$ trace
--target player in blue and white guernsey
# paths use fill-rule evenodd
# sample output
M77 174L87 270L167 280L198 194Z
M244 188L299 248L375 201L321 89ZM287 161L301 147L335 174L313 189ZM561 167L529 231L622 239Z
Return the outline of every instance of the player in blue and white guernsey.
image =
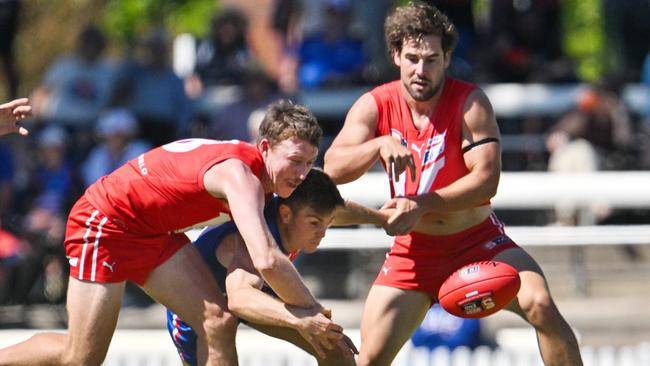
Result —
M234 222L229 222L220 226L207 229L193 242L210 269L220 288L225 290L229 310L252 327L272 336L286 340L302 348L316 357L320 365L354 365L354 355L358 351L345 335L338 344L331 344L316 351L306 338L311 336L309 329L326 326L326 315L283 303L263 281L262 277L255 269L249 254ZM336 212L344 203L336 186L325 173L317 169L312 169L306 178L288 198L273 197L265 209L265 217L271 233L282 251L292 260L300 251L310 253L316 250ZM167 315L167 324L169 332L185 365L196 365L196 335L191 327L169 309Z

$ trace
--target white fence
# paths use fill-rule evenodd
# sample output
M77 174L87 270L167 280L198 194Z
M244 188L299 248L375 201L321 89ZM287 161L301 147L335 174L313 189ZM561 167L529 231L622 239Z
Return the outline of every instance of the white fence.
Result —
M397 366L533 366L544 365L534 347L522 347L518 348L505 346L494 349L480 347L474 350L459 348L451 352L441 348L437 349L432 352L421 348L414 348L407 344L402 350L392 365ZM180 361L166 331L162 330L118 330L114 337L104 366L154 366L179 365ZM316 365L315 360L306 353L287 343L244 328L238 334L238 351L241 366L307 366ZM606 346L597 348L583 346L582 351L585 366L633 366L650 365L650 343L641 343L637 345L617 347ZM0 348L26 339L36 331L30 330L2 330L0 334ZM359 343L359 330L346 331L358 346Z
M571 203L578 206L584 206L596 204L604 204L620 208L650 208L650 172L642 171L627 171L623 172L565 173L533 172L502 172L498 192L492 200L493 207L507 209L552 209L557 204ZM380 207L389 197L389 191L388 180L384 172L370 172L363 175L358 181L338 186L344 197L374 207Z
M606 206L612 208L650 208L650 172L607 172L564 174L540 172L525 172L521 173L505 172L501 176L498 192L492 200L492 204L495 209L551 209L559 205L569 205L585 210L593 206ZM650 244L650 225L612 225L610 226L506 226L506 231L515 241L524 246L541 246L564 245L570 246L595 245ZM329 229L321 245L322 249L372 249L389 247L393 240L380 229L368 228L358 229ZM379 207L389 199L388 180L383 172L369 172L354 182L338 186L344 198L359 202L371 207Z

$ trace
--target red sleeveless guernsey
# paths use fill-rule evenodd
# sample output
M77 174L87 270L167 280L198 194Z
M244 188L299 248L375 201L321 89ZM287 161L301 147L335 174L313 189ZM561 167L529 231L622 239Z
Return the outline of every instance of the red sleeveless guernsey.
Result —
M401 174L399 182L391 182L391 196L410 196L434 191L447 186L469 173L464 162L462 148L462 122L465 100L477 86L447 77L442 93L433 113L429 117L429 124L420 131L416 129L399 80L382 85L371 91L377 105L378 113L376 135L390 135L399 137L403 145L411 149L416 167L416 179L413 183L406 173ZM428 291L434 301L437 297L439 288L449 274L461 266L472 262L491 259L499 252L517 246L504 234L502 223L492 214L484 222L452 235L436 236L413 232L403 236L397 236L376 279L374 284L410 290Z
M391 192L393 196L408 196L431 192L449 185L469 173L463 159L461 146L462 140L461 136L462 130L461 123L465 101L470 92L474 90L477 86L448 77L445 81L443 91L434 111L429 118L430 123L420 131L416 129L399 80L382 85L371 91L378 107L377 129L376 136L390 135L399 137L403 145L410 149L414 158L416 169L416 179L413 183L404 172L398 182L391 182Z
M202 139L188 139L173 142L151 150L130 161L112 173L101 178L87 189L85 197L99 211L130 232L142 234L164 234L181 231L197 226L203 226L223 213L228 214L229 210L225 203L209 194L205 189L203 183L203 176L208 169L216 164L229 159L237 159L243 161L257 177L261 177L263 166L262 156L254 145L237 140L225 141Z

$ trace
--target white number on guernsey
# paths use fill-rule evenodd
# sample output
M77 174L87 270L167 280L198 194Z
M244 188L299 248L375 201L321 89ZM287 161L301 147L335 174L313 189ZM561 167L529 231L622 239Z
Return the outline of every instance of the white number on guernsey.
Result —
M194 139L188 139L175 141L168 144L162 146L163 149L170 152L181 153L188 152L198 148L203 145L226 144L238 144L241 142L238 140L231 140L223 141L207 139L196 138Z

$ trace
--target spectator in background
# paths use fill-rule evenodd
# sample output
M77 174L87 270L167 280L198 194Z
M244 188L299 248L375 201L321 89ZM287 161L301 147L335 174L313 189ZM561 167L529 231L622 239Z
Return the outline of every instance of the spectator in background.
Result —
M221 0L222 7L238 9L248 21L248 26L246 30L246 38L248 46L254 58L264 70L278 85L283 92L288 94L295 92L297 88L296 71L297 67L296 48L301 36L299 25L302 13L301 0Z
M195 74L191 80L198 85L192 88L197 90L198 94L208 88L225 85L238 85L243 84L246 70L252 64L253 58L246 42L247 20L241 12L233 8L225 8L212 18L210 30L208 37L199 41L197 48Z
M174 72L169 63L169 56L168 38L166 32L162 30L155 30L146 34L137 45L133 57L124 62L119 72L117 89L113 99L113 105L125 107L134 113L139 123L141 137L155 146L163 145L174 140L188 132L191 115L191 105L184 88L183 81Z
M14 155L11 149L3 143L0 143L0 221L9 219L13 202L14 190L14 177L15 173L14 160Z
M429 1L449 17L455 26L459 36L458 44L454 52L448 72L453 77L468 81L473 80L473 72L471 60L472 54L475 47L474 42L477 37L475 28L474 5L472 0L434 0Z
M64 239L66 219L66 214L69 208L66 197L62 197L55 191L46 191L38 196L33 202L23 222L22 234L27 244L27 249L21 261L18 279L18 285L14 301L20 304L28 304L32 302L40 302L59 303L64 299L68 271L65 254L62 245Z
M123 164L152 148L152 146L141 140L137 140L138 126L136 118L132 113L125 109L113 109L108 111L99 119L96 130L96 133L101 140L100 144L92 149L80 168L80 172L85 188L101 177L110 173Z
M560 2L555 0L545 1L491 1L489 34L487 44L477 54L479 58L475 61L483 64L483 70L477 81L484 82L573 82L577 81L574 68L569 59L565 57L562 51L560 33Z
M275 84L263 70L255 68L251 68L245 72L243 79L243 92L240 99L232 103L228 104L217 110L212 119L211 124L211 138L222 140L236 139L250 142L255 141L252 137L249 130L248 121L252 112L259 109L264 109L275 100L279 99L280 95L277 92Z
M323 6L324 23L321 29L312 34L305 37L299 49L299 62L298 77L300 86L304 88L311 88L357 84L362 82L364 69L368 62L361 39L351 34L349 28L351 12L349 0L327 0Z
M19 84L19 77L15 61L14 46L14 42L17 33L21 4L20 0L2 0L0 3L0 57L2 64L4 78L7 83L6 95L8 99L12 99L16 98Z
M633 138L630 113L620 97L620 88L612 81L603 81L592 85L581 93L578 100L577 107L566 114L551 128L546 144L550 154L548 169L554 172L585 172L601 170L622 170L631 168L633 159L629 156ZM575 210L568 202L566 207L556 208L557 223L573 225L578 223ZM597 221L607 215L607 209L601 208L590 221ZM587 224L591 222L581 222Z
M83 132L83 137L75 138L73 145L79 144L88 145L89 137L93 128L93 124L106 106L113 91L115 76L115 68L104 56L106 44L106 39L103 32L95 26L89 25L83 29L79 35L75 53L59 57L47 71L44 79L33 93L33 105L36 118L63 125L76 134Z
M16 279L16 289L12 294L12 301L19 304L45 301L55 303L62 301L65 291L65 280L67 272L64 252L61 247L65 231L65 219L71 203L79 194L73 168L67 156L68 135L62 127L51 125L42 130L36 137L36 160L29 168L28 185L22 193L22 203L26 212L20 228L20 236L25 240L25 250L17 266Z
M63 211L66 211L68 203L77 197L73 197L77 191L74 170L69 160L67 152L67 147L69 143L69 139L68 135L64 129L58 126L49 126L40 132L37 138L36 159L35 164L30 168L27 191L24 196L28 198L28 206L32 202L36 202L41 195L49 195L57 198L49 198L48 202L58 200L60 206Z
M411 338L412 344L416 347L425 347L432 350L438 347L444 347L450 350L462 346L470 348L475 348L481 345L481 328L479 319L465 318L461 318L448 313L436 302L428 311L420 326L416 330Z

